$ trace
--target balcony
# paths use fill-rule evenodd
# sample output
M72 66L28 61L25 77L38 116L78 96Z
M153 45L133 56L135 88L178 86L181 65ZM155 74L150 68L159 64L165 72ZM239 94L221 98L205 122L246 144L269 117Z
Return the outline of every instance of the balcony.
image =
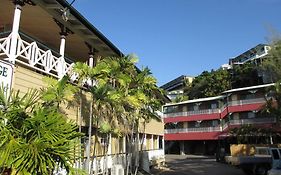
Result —
M259 118L247 119L231 120L223 125L222 130L225 130L232 126L244 125L255 124L271 124L276 123L276 118L272 117L267 117L269 118Z
M248 99L242 100L230 101L228 102L228 106L235 106L242 105L253 104L260 103L264 103L266 102L265 98L255 98L253 99Z
M46 45L37 41L24 33L20 33L17 37L16 60L16 62L46 74L58 78L60 78L67 73L70 69L73 62L70 59L64 58L58 53L53 50L49 49ZM12 36L10 32L0 33L0 58L5 60L12 59L10 54L11 50L11 44Z
M171 117L186 116L198 115L207 114L219 113L220 111L220 109L216 108L218 109L213 109L199 110L195 111L179 112L171 113L163 114L163 117L166 118Z
M247 119L231 120L223 125L222 128L220 126L214 127L203 127L187 128L169 129L165 129L165 134L185 133L203 132L215 132L222 131L227 129L231 126L241 125L252 124L271 124L276 123L276 118L272 118L272 117L270 118L261 118Z
M232 112L247 111L259 110L260 106L266 102L266 99L264 98L255 98L253 99L247 99L243 100L229 101L228 104L224 104L221 108L212 109L200 110L195 111L179 112L169 113L163 114L163 118L167 120L168 122L167 118L171 118L192 116L209 114L217 114L222 113L223 116L220 116L223 118L227 114L225 110L228 105L229 109L228 112ZM202 118L198 118L198 120L202 120ZM173 122L175 121L170 121L169 119L169 122Z
M214 132L221 131L220 127L197 127L195 128L189 128L173 129L165 129L165 134L178 133L184 133L199 132Z
M276 123L276 118L271 117L269 118L262 118L248 119L232 120L229 121L229 125L238 125L253 124L267 124Z

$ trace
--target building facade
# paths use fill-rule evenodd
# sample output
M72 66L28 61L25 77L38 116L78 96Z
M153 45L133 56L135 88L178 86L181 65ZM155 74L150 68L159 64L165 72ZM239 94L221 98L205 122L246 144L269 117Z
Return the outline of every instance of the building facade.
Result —
M57 79L61 78L68 73L75 62L87 62L90 66L94 66L98 57L114 56L118 57L123 56L122 52L115 46L75 9L65 0L15 0L11 1L5 0L0 0L0 71L7 80L1 77L1 81L8 90L12 89L19 90L23 94L31 88L39 89L47 85L42 80L47 76ZM92 165L99 165L94 167L94 171L102 171L104 155L107 154L106 160L106 166L112 170L117 169L124 170L125 162L124 155L126 155L126 139L110 137L108 145L103 144L103 137L99 138L100 143L96 158L91 157L91 161L98 162ZM164 153L164 145L163 136L164 124L153 119L146 127L141 135L144 136L144 150L147 154L150 162L163 159ZM89 105L86 98L80 106L75 106L68 109L64 109L69 119L79 122L79 118L82 118L82 131L86 129L89 125L88 120L89 112L81 107ZM77 167L82 168L91 165L83 160L77 163ZM103 152L105 146L109 147L107 152ZM87 144L86 140L83 144Z
M218 148L219 141L228 137L231 129L235 127L240 127L244 125L250 125L262 128L271 128L278 127L276 118L264 115L262 111L267 100L271 96L266 96L266 89L274 84L266 84L262 85L234 89L223 92L220 96L184 101L185 102L167 104L163 106L163 117L165 125L165 132L164 136L165 142L165 149L167 153L188 154L201 154L214 155Z
M244 64L250 62L252 62L256 64L260 64L263 60L263 59L268 53L270 49L270 46L265 44L259 44L254 47L235 57L229 59L229 63L230 67L233 67L233 65L239 65Z
M192 83L194 77L190 76L182 75L175 79L165 84L160 87L161 88L167 91L167 97L172 100L176 98L178 96L183 95L184 91L183 90L184 86L188 83Z

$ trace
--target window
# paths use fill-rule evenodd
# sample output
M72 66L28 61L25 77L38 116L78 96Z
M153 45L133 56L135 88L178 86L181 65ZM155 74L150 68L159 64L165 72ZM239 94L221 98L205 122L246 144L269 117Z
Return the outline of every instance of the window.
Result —
M124 138L122 137L120 138L119 139L119 153L123 153L124 152L123 148L124 144Z
M252 94L248 94L246 95L246 99L254 99L255 98L255 94L253 92Z
M274 160L279 159L279 157L278 150L276 149L272 149L272 156Z
M178 106L167 106L163 108L163 113L166 114L171 113L178 112Z
M212 122L212 126L215 127L219 125L219 121L217 120L213 120Z
M161 149L163 149L163 136L159 136L159 144L158 148Z
M106 146L108 143L108 139L106 138L101 138L101 141L100 142L102 146Z
M237 119L247 119L248 117L248 112L242 112L240 113L239 114L239 118Z
M200 127L200 125L202 121L203 120L198 120L197 122L196 120L195 127Z
M253 112L249 112L248 114L248 118L251 119L251 118L255 118L255 113Z
M216 103L212 103L211 105L211 109L215 109L218 108Z

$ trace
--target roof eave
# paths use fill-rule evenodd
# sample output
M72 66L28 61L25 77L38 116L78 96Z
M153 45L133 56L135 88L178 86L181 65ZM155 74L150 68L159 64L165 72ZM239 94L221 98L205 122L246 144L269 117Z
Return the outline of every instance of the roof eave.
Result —
M125 55L111 42L96 28L84 17L72 6L65 0L56 0L57 2L65 8L68 8L71 14L91 31L97 36L107 45L119 56L121 57Z

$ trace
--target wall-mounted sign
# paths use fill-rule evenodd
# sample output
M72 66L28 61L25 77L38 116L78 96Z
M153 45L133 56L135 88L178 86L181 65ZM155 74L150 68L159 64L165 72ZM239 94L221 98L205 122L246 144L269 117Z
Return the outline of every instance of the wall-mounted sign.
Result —
M13 67L10 63L6 62L0 60L0 86L4 88L4 92L5 90L6 94L10 94L11 89L12 85L13 75Z

